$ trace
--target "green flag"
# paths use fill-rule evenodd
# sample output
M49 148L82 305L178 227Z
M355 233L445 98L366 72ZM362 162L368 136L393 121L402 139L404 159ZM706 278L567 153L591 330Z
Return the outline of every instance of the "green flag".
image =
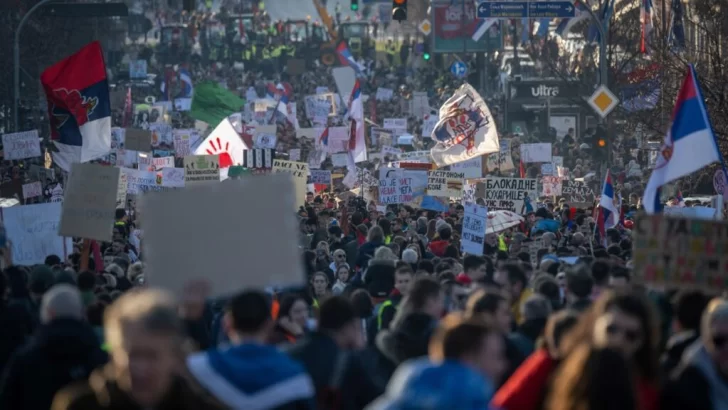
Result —
M194 94L189 114L194 119L205 122L214 128L219 123L224 119L234 113L240 112L246 101L240 98L233 93L223 88L218 84L214 82L207 82L195 85Z

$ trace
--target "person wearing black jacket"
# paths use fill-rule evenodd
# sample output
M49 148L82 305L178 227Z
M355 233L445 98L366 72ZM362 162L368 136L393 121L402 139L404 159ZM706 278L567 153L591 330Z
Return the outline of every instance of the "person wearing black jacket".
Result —
M50 408L56 392L73 381L86 379L96 367L101 366L107 362L108 357L101 349L96 335L90 325L84 322L84 307L80 293L75 287L65 284L53 286L44 296L41 303L41 324L29 342L14 354L5 370L0 387L0 409L46 410Z
M698 290L692 290L690 291L682 291L673 297L674 315L673 328L675 329L675 333L671 335L667 342L665 352L661 358L661 373L665 376L669 375L679 364L685 350L698 339L699 335L701 315L708 301L704 293Z
M369 377L358 357L352 354L347 350L362 348L364 344L360 320L353 305L346 297L334 296L322 303L319 310L319 329L288 350L288 354L303 365L313 381L316 391L316 397L319 408L330 410L350 410L361 409L383 393Z

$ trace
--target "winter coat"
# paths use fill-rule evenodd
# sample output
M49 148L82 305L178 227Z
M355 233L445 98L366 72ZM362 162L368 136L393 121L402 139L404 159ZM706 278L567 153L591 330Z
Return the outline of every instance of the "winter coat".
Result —
M723 410L728 409L728 384L719 373L701 341L697 340L685 350L681 361L662 391L661 410Z
M696 331L691 330L678 333L673 335L669 338L663 355L661 358L660 366L663 377L669 377L678 366L686 349L697 340L699 336Z
M101 350L98 338L91 326L78 320L70 319L58 319L40 327L26 345L19 349L13 356L7 366L0 389L0 409L46 410L50 408L55 394L62 388L75 381L87 379L94 369L105 364L109 357Z
M374 242L366 242L359 247L358 253L355 265L361 269L366 268L371 258L372 259L377 248L384 246L384 243L380 241Z
M364 275L364 280L363 280L365 287L373 298L387 298L394 288L395 262L390 260L383 260L373 259L369 261L369 265Z
M546 392L548 381L552 373L557 366L557 362L551 358L546 349L539 349L526 359L496 393L491 403L492 407L504 410L536 410L540 409Z
M94 371L89 378L89 380L64 388L55 396L51 410L144 410L129 395L120 388L115 378L113 366L110 364ZM174 380L169 392L154 409L159 410L219 410L226 408L206 395L204 391L188 381L180 377Z
M33 331L34 325L33 317L29 309L26 305L18 303L4 303L0 300L0 329L2 329L0 336L0 374L2 373L8 361L15 350L24 343Z

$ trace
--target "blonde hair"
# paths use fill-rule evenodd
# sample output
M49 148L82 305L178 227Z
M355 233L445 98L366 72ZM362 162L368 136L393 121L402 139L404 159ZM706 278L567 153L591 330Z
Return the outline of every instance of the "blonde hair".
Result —
M711 327L716 321L725 321L728 317L728 300L723 298L713 298L708 304L703 313L701 319L701 337L706 348L710 351L714 350Z
M116 301L107 308L104 315L104 329L105 337L112 350L120 347L123 342L125 327L134 326L153 333L177 337L181 340L184 336L184 330L177 312L177 304L175 298L168 292L155 289L142 289L128 292L119 297Z

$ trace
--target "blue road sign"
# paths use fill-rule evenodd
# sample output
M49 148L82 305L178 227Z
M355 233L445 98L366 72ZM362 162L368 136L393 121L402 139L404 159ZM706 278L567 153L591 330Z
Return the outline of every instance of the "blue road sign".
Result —
M504 19L517 18L566 18L575 17L576 13L576 9L571 1L542 1L520 2L492 1L484 1L478 4L477 13L477 18L500 18Z
M467 65L464 63L460 61L456 61L451 65L450 70L453 75L458 78L464 78L467 74Z

